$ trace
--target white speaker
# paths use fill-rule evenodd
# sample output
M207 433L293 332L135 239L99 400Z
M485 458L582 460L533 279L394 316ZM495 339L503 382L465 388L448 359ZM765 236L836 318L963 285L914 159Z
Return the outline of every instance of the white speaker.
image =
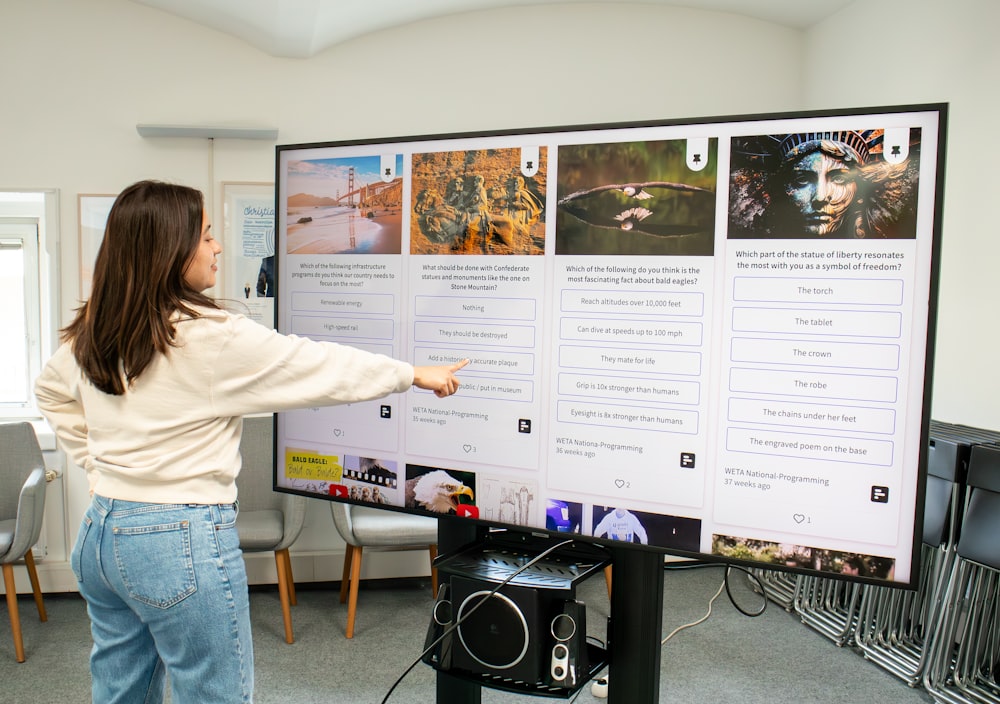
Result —
M586 638L586 613L584 603L574 600L566 600L562 606L562 610L553 617L550 624L550 632L553 642L549 666L549 680L552 685L569 688L575 688L587 677Z

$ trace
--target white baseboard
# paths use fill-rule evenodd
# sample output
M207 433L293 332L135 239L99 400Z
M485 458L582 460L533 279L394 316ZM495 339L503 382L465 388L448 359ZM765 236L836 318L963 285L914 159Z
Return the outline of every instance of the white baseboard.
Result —
M363 552L362 579L381 579L429 576L430 572L429 552L425 550L385 551L367 549ZM315 582L339 582L342 578L344 551L297 553L291 551L293 577L296 584ZM42 593L78 592L77 582L68 561L35 561ZM272 552L244 553L249 584L277 584L275 560ZM14 565L15 584L18 594L31 594L31 588L26 569L23 565ZM6 593L0 583L0 594Z

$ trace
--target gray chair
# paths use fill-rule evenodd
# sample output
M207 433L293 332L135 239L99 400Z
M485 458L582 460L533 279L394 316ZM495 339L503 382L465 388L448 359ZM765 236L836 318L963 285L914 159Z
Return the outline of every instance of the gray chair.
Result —
M290 559L289 548L299 536L304 526L307 502L303 496L273 492L273 420L271 416L245 417L240 448L243 461L242 469L237 480L239 510L236 523L241 549L245 552L274 552L286 642L290 644L294 641L290 606L297 603Z
M13 563L24 559L40 619L44 623L47 618L31 549L39 539L43 518L46 488L45 470L41 450L31 423L0 424L0 556L17 662L25 662L25 654L18 610Z
M928 453L920 568L917 589L912 591L864 584L862 601L855 645L866 658L903 680L910 686L919 686L929 665L935 639L939 636L943 599L956 555L955 549L961 517L961 505L963 494L963 468L968 464L969 444L955 437L949 439L932 423Z
M437 519L428 517L331 501L331 510L336 529L347 544L345 554L340 595L340 603L348 602L346 638L353 638L363 549L367 547L379 550L401 550L424 549L429 551L431 564L432 596L437 594L437 571L433 564L437 554Z
M949 579L944 595L930 662L923 676L923 684L935 701L950 704L1000 704L1000 542L997 538L1000 533L1000 445L975 445L971 448L961 522Z

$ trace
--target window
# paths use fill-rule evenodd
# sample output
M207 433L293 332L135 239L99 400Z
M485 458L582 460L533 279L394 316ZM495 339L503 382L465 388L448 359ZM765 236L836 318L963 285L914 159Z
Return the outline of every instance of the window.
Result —
M55 314L44 242L44 224L55 220L55 192L38 192L22 193L0 192L0 301L0 324L4 332L0 341L0 419L38 418L33 392L33 383L41 369L43 360L50 352L54 335L51 329Z
M38 285L37 226L30 224L16 224L0 221L0 297L5 303L0 309L0 326L5 331L0 341L0 367L6 371L0 378L0 401L4 406L24 410L31 407L31 392L27 383L37 375L40 345L40 326L37 295Z

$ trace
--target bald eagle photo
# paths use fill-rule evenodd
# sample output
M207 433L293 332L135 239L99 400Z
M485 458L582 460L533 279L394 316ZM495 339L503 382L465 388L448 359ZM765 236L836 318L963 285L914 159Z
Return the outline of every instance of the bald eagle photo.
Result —
M407 480L405 486L405 506L420 508L433 512L445 514L455 512L459 504L459 497L466 496L470 501L475 498L472 489L443 470L435 470Z

